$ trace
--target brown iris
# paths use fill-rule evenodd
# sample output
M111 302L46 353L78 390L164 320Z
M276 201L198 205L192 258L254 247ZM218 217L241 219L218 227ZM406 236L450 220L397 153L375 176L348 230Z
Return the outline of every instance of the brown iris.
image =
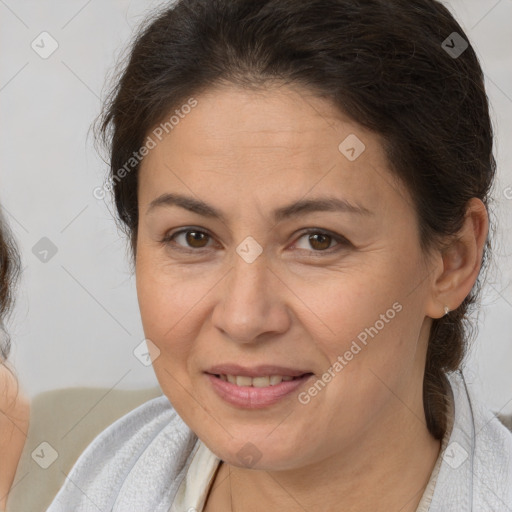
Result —
M315 248L319 250L323 250L328 249L331 243L331 237L330 236L325 234L318 233L316 234L310 234L309 238L308 238L310 243L311 243L313 248ZM315 245L314 241L315 242L320 245Z
M189 245L196 248L202 248L206 246L200 243L204 241L208 242L209 235L205 233L198 231L190 230L186 232L186 240Z

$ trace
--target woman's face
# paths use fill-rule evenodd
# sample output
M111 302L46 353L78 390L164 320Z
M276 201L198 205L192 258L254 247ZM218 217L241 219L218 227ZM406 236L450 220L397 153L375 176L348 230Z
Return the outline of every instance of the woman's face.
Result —
M153 366L163 391L186 423L218 456L234 465L278 469L296 468L363 447L424 418L421 398L423 372L428 334L431 273L422 258L417 223L409 194L391 175L379 138L343 116L327 102L300 89L274 88L261 93L232 88L215 89L197 97L197 106L180 110L179 122L159 140L142 162L138 192L139 210L136 269L137 289L144 331L154 358ZM291 384L289 380L275 386L279 393L294 389L278 399L269 399L270 383L257 381L262 388L237 387L210 375L215 365L236 364L248 368L271 364L311 375ZM239 404L229 398L237 390L241 396ZM170 200L170 193L181 198L181 206ZM342 208L343 200L362 210ZM268 369L268 375L286 373Z

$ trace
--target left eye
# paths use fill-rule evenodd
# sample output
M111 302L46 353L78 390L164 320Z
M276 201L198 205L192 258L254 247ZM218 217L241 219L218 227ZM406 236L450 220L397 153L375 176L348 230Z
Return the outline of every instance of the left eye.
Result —
M338 242L338 245L347 245L348 241L344 238L340 236L331 234L327 232L315 230L311 230L303 234L299 239L300 240L304 238L309 246L316 250L312 252L323 252L328 250L332 248L332 242ZM305 247L306 251L310 248ZM293 244L297 246L297 243Z

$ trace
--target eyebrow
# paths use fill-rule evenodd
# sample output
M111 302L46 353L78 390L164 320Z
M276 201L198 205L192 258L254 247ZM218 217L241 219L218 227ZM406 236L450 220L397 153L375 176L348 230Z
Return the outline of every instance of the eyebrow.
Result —
M335 197L328 196L315 199L303 199L282 207L275 209L272 213L274 221L279 222L297 216L305 215L309 213L326 211L327 212L342 212L356 214L363 216L370 215L374 215L374 213L363 206L350 203L349 201ZM146 215L159 207L164 207L177 206L205 217L221 220L225 224L226 219L223 213L214 207L200 200L184 195L173 193L165 193L153 200L148 207L146 211Z

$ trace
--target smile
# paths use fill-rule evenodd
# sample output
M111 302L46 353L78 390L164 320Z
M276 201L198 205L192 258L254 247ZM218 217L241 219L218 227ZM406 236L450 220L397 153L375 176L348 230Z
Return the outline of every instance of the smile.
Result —
M237 376L220 374L216 375L206 373L205 375L216 394L224 401L237 407L249 409L257 409L271 406L300 388L313 376L312 372L296 377L275 375L258 377L253 378L245 376Z

